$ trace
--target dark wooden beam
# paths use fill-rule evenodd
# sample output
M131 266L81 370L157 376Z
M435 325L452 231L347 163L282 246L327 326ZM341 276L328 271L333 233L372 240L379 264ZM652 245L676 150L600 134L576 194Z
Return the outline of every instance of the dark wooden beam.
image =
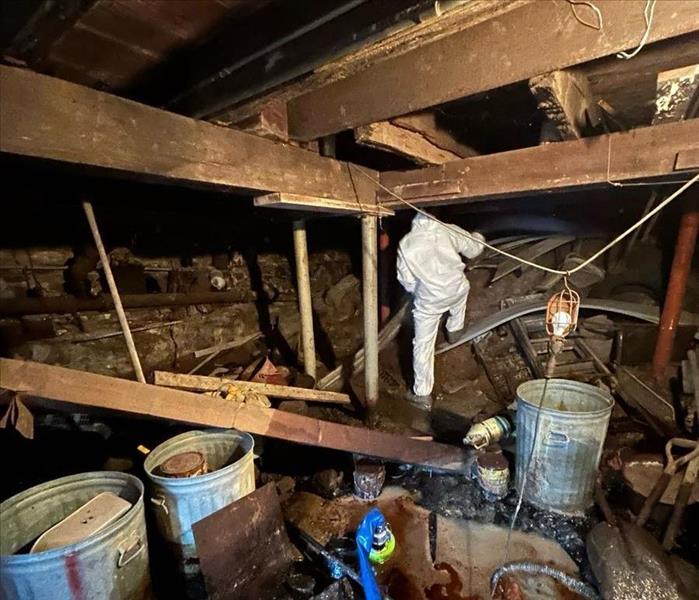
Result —
M585 6L574 6L564 0L550 2L535 2L400 55L376 63L358 73L291 100L288 107L290 137L301 139L311 139L411 112L589 61L637 46L646 28L644 17L645 0L597 0L595 4L603 13L603 28L597 30L581 23L573 12L586 10ZM699 30L699 13L695 3L682 0L668 0L657 3L648 43Z
M119 174L219 189L258 192L285 192L307 196L330 198L356 206L358 193L362 203L368 205L374 202L374 190L365 180L353 182L347 164L287 145L277 143L252 135L181 116L43 75L0 65L0 151L10 154L59 161Z
M439 166L400 172L386 172L381 174L381 183L402 197L418 205L444 204L568 189L576 189L593 185L642 179L649 179L680 174L680 158L691 156L699 149L699 118L624 132L544 145L507 152L464 159ZM378 195L383 205L397 208L406 206L382 190ZM691 160L683 160L691 171Z
M588 125L597 125L601 117L601 111L594 101L586 78L584 74L573 69L551 72L529 80L529 88L536 98L539 108L555 126L563 140L572 140L581 138Z
M43 364L9 359L0 359L0 387L16 392L22 392L29 403L32 397L51 401L50 407L73 411L76 406L93 410L108 410L140 418L156 418L209 427L235 428L252 433L297 443L364 454L396 462L404 462L421 465L439 470L460 471L465 468L463 449L456 447L358 427L353 427L302 416L287 412L208 396Z
M357 73L378 62L398 55L463 29L537 0L470 0L463 3L449 3L419 2L425 11L402 12L389 30L383 31L380 26L367 37L360 40L347 36L347 32L354 34L348 20L340 20L339 25L344 29L338 37L337 30L328 37L324 31L314 32L312 43L322 48L334 34L337 39L350 40L350 45L337 52L324 52L320 58L315 52L305 57L305 65L294 65L287 60L282 61L282 67L287 66L287 73L282 75L279 69L274 68L275 79L265 76L266 70L256 65L257 73L253 72L262 83L256 94L250 95L251 87L243 91L243 95L238 91L239 100L246 95L250 97L237 104L228 99L229 107L207 116L225 124L234 124L251 115L258 113L270 102L286 101ZM369 2L371 10L384 10L388 2ZM380 37L375 43L367 44L376 37ZM337 48L334 39L330 50ZM274 55L267 57L277 59Z

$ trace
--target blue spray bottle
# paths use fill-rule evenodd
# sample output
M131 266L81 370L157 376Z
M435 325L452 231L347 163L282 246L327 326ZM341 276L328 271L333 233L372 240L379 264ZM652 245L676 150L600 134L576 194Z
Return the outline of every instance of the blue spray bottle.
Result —
M360 571L360 577L364 590L365 600L381 600L382 596L376 580L371 562L382 563L388 559L395 549L395 539L388 524L379 509L373 507L365 516L358 528L356 534L356 540Z

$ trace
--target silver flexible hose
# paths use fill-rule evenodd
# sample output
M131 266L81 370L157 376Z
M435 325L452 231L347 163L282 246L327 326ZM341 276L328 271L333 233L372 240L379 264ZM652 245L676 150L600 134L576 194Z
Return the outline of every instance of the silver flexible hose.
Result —
M526 561L520 561L516 562L510 562L500 566L493 573L491 577L491 589L494 590L498 582L503 575L522 572L530 574L543 575L551 577L572 591L582 596L587 600L601 600L601 598L591 586L554 567L538 563Z

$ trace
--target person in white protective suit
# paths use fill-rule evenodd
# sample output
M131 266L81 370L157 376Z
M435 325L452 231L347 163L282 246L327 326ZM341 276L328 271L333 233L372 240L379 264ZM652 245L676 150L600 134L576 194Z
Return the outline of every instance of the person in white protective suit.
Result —
M463 331L466 306L470 285L464 273L464 264L461 257L474 258L482 252L484 246L478 241L486 241L480 233L468 233L473 239L461 234L464 230L454 225L447 226L419 213L413 218L411 230L399 243L397 259L397 276L400 283L414 297L413 312L414 321L413 360L414 380L413 393L408 396L413 403L427 408L431 407L431 394L434 382L434 360L435 344L441 318L448 310L449 316L446 325L448 340L455 341Z

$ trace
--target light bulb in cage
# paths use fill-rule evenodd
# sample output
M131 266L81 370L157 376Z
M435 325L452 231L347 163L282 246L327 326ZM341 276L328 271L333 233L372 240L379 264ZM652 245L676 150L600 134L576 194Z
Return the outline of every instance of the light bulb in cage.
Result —
M564 279L564 289L551 297L548 301L546 315L546 330L548 335L554 340L560 340L566 337L576 329L578 320L578 315L580 303L580 298L579 294L568 286L567 280Z

